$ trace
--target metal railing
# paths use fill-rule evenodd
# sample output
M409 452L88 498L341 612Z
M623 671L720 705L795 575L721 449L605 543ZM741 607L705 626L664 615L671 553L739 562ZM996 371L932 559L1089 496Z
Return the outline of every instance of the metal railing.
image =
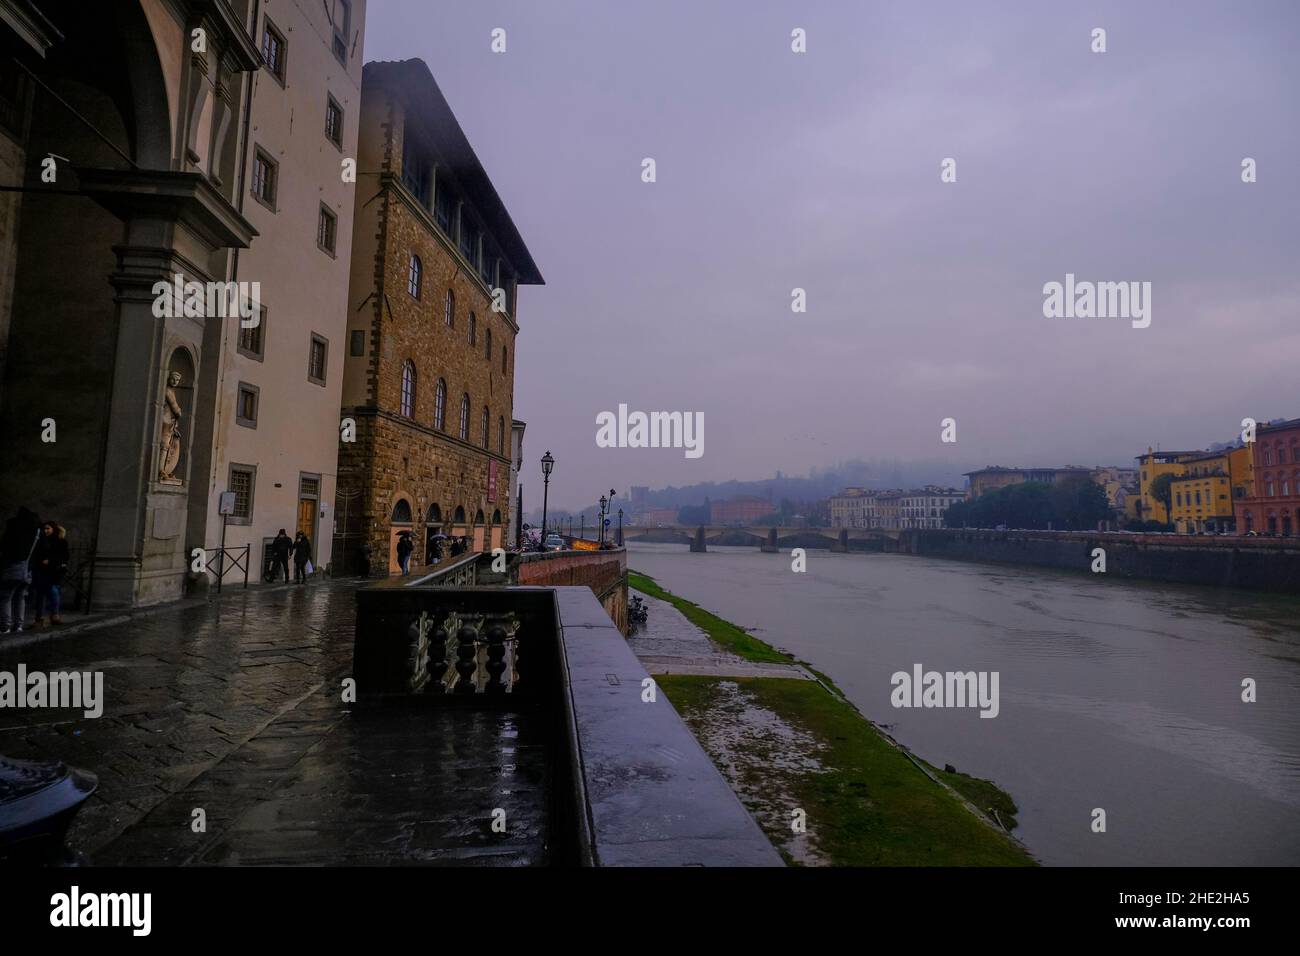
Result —
M217 592L221 592L224 578L231 569L243 571L243 586L247 589L251 551L251 543L241 547L227 548L223 547L204 549L206 570L216 576Z

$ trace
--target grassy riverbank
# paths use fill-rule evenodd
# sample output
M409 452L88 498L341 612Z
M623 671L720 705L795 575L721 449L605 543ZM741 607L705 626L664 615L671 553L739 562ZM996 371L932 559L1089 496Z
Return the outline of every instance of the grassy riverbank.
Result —
M663 675L656 680L769 837L790 863L860 866L898 865L963 866L1034 865L1026 850L996 827L993 810L1004 825L1013 826L1016 808L1012 798L989 781L929 768L939 784L858 712L827 679L743 678ZM742 629L657 586L649 577L630 571L630 586L671 603L722 647L750 660L790 662L794 659L771 648ZM807 830L799 834L791 827L801 809ZM953 791L957 792L981 812L978 816Z

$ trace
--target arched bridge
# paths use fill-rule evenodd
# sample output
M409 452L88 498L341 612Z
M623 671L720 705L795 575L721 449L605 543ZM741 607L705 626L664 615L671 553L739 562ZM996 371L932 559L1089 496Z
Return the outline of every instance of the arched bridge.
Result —
M897 551L900 532L896 530L844 528L775 527L671 526L623 525L623 540L656 543L679 543L689 545L692 551L706 551L709 545L757 547L764 551L776 551L794 548L828 549L834 552L863 551Z

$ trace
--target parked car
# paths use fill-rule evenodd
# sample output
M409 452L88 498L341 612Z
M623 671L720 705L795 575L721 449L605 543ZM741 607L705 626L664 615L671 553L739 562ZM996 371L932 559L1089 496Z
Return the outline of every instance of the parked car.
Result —
M562 536L552 533L547 536L545 544L545 550L563 550L566 546Z

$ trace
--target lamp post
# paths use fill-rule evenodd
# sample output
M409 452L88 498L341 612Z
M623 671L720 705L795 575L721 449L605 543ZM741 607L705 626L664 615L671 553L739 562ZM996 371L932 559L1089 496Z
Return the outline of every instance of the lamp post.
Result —
M618 532L616 542L617 546L622 547L623 545L623 510L621 507L618 511L618 516L619 520L618 525Z
M540 461L544 478L544 497L543 520L541 532L540 549L544 551L546 544L546 534L549 478L554 465L554 458L548 450Z
M604 544L604 525L607 502L607 499L603 494L599 500L600 507L599 530L599 543Z

